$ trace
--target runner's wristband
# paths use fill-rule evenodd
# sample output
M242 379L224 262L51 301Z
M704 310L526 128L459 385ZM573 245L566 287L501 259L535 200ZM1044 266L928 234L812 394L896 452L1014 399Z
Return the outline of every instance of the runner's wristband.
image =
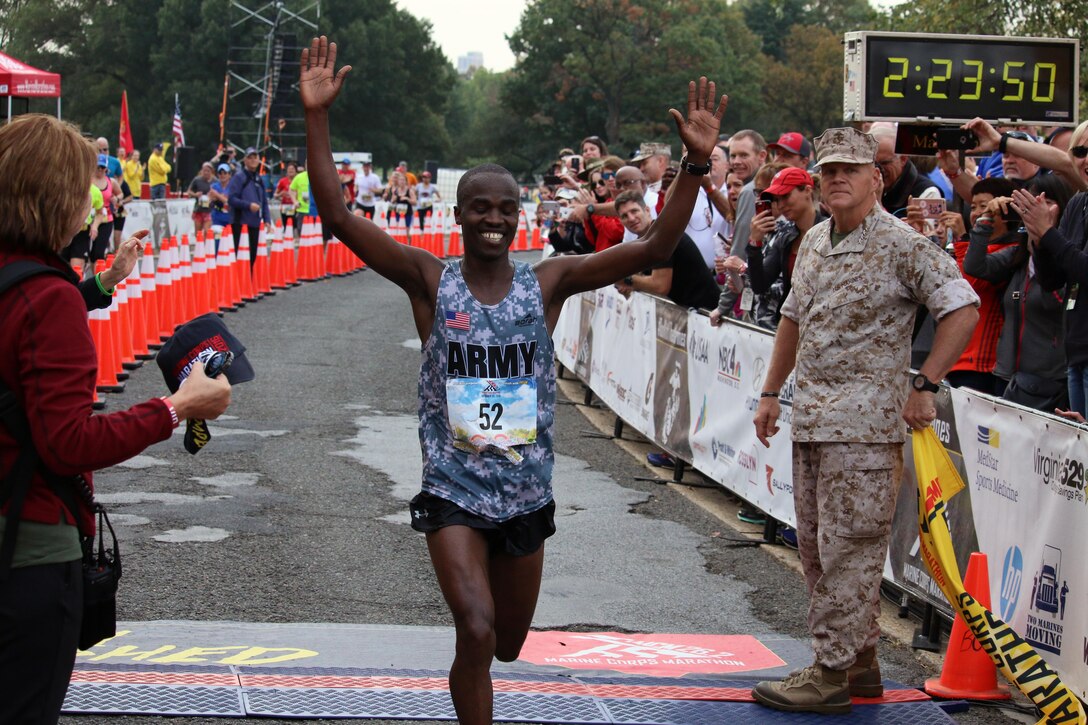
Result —
M765 391L760 393L760 398L775 398L775 399L779 398L779 393L771 391Z

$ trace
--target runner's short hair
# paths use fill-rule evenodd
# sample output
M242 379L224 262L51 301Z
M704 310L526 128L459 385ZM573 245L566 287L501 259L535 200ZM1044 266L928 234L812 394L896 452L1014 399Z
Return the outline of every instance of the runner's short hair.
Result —
M456 202L459 207L463 205L465 190L470 183L479 176L491 176L506 177L511 185L517 188L517 184L516 180L509 170L497 164L483 164L478 166L474 167L463 174L459 180L456 189Z
M616 198L614 202L614 209L618 214L621 206L631 203L636 203L644 209L649 209L643 194L636 190L631 189L620 193Z

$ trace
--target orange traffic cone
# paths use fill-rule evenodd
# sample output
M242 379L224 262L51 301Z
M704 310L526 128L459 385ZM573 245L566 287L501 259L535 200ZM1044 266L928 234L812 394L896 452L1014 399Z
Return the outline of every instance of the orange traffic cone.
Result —
M131 336L134 355L137 360L146 360L153 357L148 348L146 335L147 323L145 307L147 303L143 294L140 265L136 264L127 279L126 287L131 314Z
M174 326L176 322L176 287L173 283L171 268L172 246L170 237L163 237L161 245L156 276L156 287L159 306L158 322L159 326L159 337L161 341L166 341L172 336Z
M206 239L205 250L205 265L206 271L205 292L206 296L204 304L206 312L219 313L219 275L217 263L217 254L216 250L217 242L213 234L209 234Z
M229 235L229 227L226 227L220 239L216 268L217 274L218 306L221 311L229 311L234 309L234 297L232 291L232 282L234 278L234 273L230 266L230 249L232 249L232 241Z
M541 230L539 226L534 224L531 234L530 249L533 250L543 250L543 247L541 235Z
M257 250L250 247L248 226L243 224L238 251L238 260L236 266L237 279L242 296L245 301L255 301L257 297L253 282L253 267L251 260L255 261L252 256Z
M931 696L949 699L974 699L989 700L1010 699L1008 687L998 685L996 665L983 649L961 615L957 613L949 637L947 650L940 678L927 680L924 689ZM976 552L971 554L963 587L985 608L990 609L990 590L987 561L985 553Z
M271 288L275 290L286 288L286 252L283 226L282 221L277 221L272 233L270 266Z
M147 243L144 248L144 254L140 268L140 278L141 292L144 302L144 313L145 325L143 329L144 343L149 351L158 349L161 345L159 334L158 309L158 300L156 286L156 266L151 243Z
M97 355L97 364L96 387L99 392L123 392L124 386L117 377L116 372L120 367L120 363L117 359L111 326L110 314L107 309L97 309L88 312L89 324ZM104 272L107 267L103 259L96 262L95 269L96 274Z
M463 256L460 233L460 226L455 223L451 228L448 253L447 254L448 257L458 257Z
M526 216L523 209L519 214L515 251L524 251L528 250L527 225Z
M440 258L446 257L445 242L446 237L445 230L446 232L444 213L442 205L437 205L432 215L432 219L434 223L434 254Z
M299 277L299 265L296 253L295 225L297 217L297 214L295 219L288 219L287 223L284 229L285 267L285 280L288 286L297 286L300 284Z

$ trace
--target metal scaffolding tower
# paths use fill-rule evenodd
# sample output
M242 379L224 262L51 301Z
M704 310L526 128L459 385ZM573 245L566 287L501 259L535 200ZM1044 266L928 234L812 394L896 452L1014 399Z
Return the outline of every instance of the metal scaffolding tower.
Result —
M298 94L299 57L302 49L317 32L320 15L320 0L231 0L230 41L224 97L222 142L241 150L250 146L258 148L269 166L277 169L284 158L298 158L305 145L304 121Z

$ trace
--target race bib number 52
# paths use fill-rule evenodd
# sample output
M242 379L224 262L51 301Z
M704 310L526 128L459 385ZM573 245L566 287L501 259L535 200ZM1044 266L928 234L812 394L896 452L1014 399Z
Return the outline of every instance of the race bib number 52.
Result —
M530 378L487 379L477 378L452 378L447 381L447 403L450 425L455 441L463 447L470 446L475 451L492 450L506 455L512 447L535 443L537 436L537 393L535 380Z

